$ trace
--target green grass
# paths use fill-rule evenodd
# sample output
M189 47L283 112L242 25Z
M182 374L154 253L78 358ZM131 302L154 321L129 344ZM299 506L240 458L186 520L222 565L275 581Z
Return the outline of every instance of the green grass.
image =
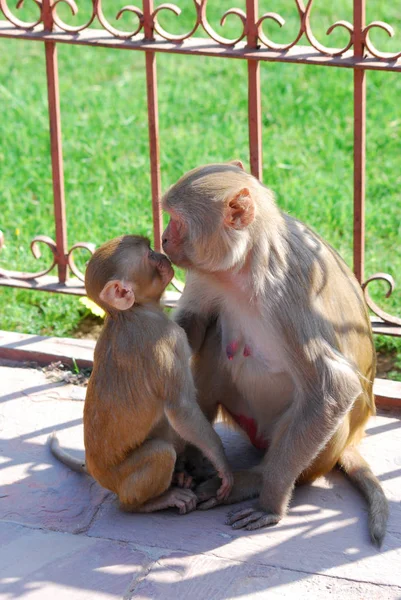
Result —
M58 45L69 248L77 241L91 241L98 245L109 238L129 231L152 236L144 53ZM352 70L282 64L262 64L263 138L263 180L275 191L280 207L312 226L335 246L350 265L352 260L353 137ZM0 266L11 269L38 270L37 262L30 253L29 243L36 234L54 235L46 85L43 44L1 39L0 44L0 224L7 242L0 256ZM164 190L187 170L203 163L240 158L247 162L248 152L246 63L239 60L157 55L162 186ZM400 152L401 118L399 108L401 73L368 72L366 252L366 275L382 271L401 277L401 190ZM70 335L86 310L73 298L0 288L0 329L59 335ZM324 31L337 19L352 19L352 2L319 0L312 11L312 29L322 44L342 46L347 42L347 34L338 29L328 39ZM401 19L396 4L377 0L368 3L368 20L384 20L396 27L396 40L390 40L380 31L371 34L378 48L395 52L401 48ZM279 43L295 39L298 21L295 3L260 1L260 11L276 10L288 20L282 31L273 23L265 22L265 33ZM235 36L240 30L236 17L229 17L226 28L218 28L219 17L230 6L244 7L244 2L210 0L209 21L222 35ZM159 18L165 28L176 33L190 29L193 19L193 3L180 1L183 13L178 19L167 13ZM388 311L401 314L401 295L399 289L386 301L381 283L372 287L372 296ZM59 14L71 24L83 23L89 14L89 3L81 0L79 18L69 16L67 7L60 5ZM104 0L106 16L116 25L112 17L124 3ZM20 17L28 19L36 14L34 3L27 0ZM135 18L126 15L122 27L134 28ZM39 264L47 265L50 258L46 248Z

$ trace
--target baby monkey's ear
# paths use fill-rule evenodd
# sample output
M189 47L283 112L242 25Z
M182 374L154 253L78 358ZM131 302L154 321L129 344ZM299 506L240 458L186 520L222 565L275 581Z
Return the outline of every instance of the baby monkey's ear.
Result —
M132 283L122 280L111 280L106 283L99 296L102 301L113 308L124 311L132 307L135 301L135 296Z

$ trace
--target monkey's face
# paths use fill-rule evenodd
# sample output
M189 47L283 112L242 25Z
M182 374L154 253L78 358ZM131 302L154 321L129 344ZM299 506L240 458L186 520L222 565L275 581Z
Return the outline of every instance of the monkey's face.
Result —
M194 208L192 216L178 216L175 211L167 210L171 217L162 237L163 249L175 265L189 269L195 269L206 273L211 272L223 271L234 267L244 261L249 247L249 233L247 229L248 223L242 224L243 210L234 204L234 209L228 206L229 202L217 202L209 203L205 201L200 219ZM191 204L188 198L187 207ZM210 207L209 211L204 209Z
M170 221L162 236L163 248L173 262L179 266L209 272L223 271L243 263L250 245L250 227L254 221L255 205L249 186L253 180L236 164L215 164L197 168L185 175L167 191L162 200L164 210L170 215Z
M170 220L162 236L162 241L163 249L169 257L172 262L178 266L187 268L191 266L191 261L187 255L186 249L186 245L188 234L188 229L186 224L183 219L174 213L170 211Z

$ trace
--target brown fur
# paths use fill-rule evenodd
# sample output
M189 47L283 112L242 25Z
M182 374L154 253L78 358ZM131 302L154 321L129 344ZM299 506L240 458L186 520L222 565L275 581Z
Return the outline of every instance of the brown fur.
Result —
M312 480L339 465L364 494L369 504L371 538L380 545L385 533L388 505L380 485L355 447L362 436L367 419L376 412L372 390L375 371L375 355L369 318L359 284L337 253L305 225L279 210L270 191L236 164L217 164L198 168L183 176L164 196L163 203L171 218L163 237L163 246L172 261L187 268L187 282L175 319L186 331L194 353L193 370L200 405L211 420L216 417L218 406L225 412L252 420L257 425L257 439L265 439L269 447L260 465L248 473L234 474L235 482L228 503L259 495L261 510L233 515L229 521L234 527L243 526L252 529L278 522L286 512L294 484ZM213 482L206 482L197 489L198 496L213 505ZM233 343L240 349L233 357L224 351Z
M173 271L167 257L151 251L148 240L135 236L124 236L106 243L95 252L88 265L85 282L88 296L106 310L107 314L104 327L95 348L93 371L87 389L84 411L84 435L86 466L73 459L60 449L54 436L51 441L52 452L61 460L76 470L85 470L103 486L117 494L124 510L147 512L177 505L182 513L195 509L196 497L191 490L171 487L177 454L183 451L184 439L198 447L214 465L223 481L219 492L223 499L232 487L232 476L225 457L220 439L197 405L194 385L190 368L190 352L184 331L166 316L159 305L160 297L173 276Z

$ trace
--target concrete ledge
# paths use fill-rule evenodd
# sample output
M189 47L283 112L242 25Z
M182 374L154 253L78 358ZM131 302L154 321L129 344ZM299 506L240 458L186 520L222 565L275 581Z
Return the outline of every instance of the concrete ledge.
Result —
M93 353L96 342L93 340L49 337L2 331L0 329L0 358L11 360L34 362L45 365L55 361L60 361L69 366L74 366L74 362L80 368L87 368L93 366Z
M383 379L376 378L374 384L373 390L375 395L376 404L381 406L396 407L401 408L401 382Z
M59 360L64 364L72 367L76 365L80 368L89 368L93 366L93 355L95 344L94 340L85 339L63 338L49 337L2 331L0 329L0 358L24 362L36 362L42 365L46 365ZM374 390L377 406L383 406L401 408L401 382L375 378Z

